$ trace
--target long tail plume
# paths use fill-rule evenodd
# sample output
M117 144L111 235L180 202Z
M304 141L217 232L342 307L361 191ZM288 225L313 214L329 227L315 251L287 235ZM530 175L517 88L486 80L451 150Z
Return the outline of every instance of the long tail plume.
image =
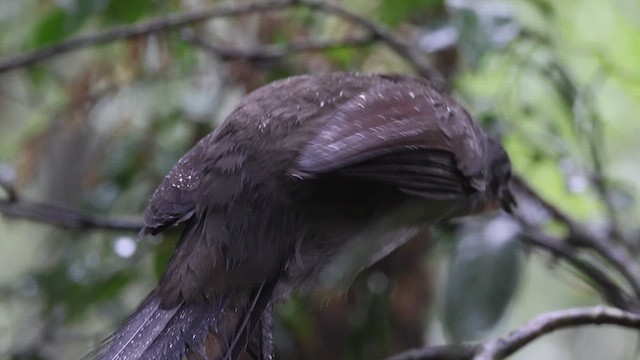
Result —
M223 295L214 301L204 301L193 303L182 303L171 309L163 309L158 295L154 290L115 333L110 336L102 345L86 358L98 360L149 360L156 359L177 360L182 359L235 360L244 352L261 317L270 302L273 284L268 283L260 285L250 296L239 296L232 299L227 295Z

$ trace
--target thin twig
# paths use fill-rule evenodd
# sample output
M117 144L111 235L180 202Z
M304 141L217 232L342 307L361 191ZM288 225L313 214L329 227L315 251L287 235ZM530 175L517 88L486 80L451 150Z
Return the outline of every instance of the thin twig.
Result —
M619 309L598 306L589 308L579 308L556 311L539 315L526 325L510 333L507 337L500 339L492 340L482 345L481 349L473 360L488 360L501 359L515 352L534 340L553 331L564 328L588 325L617 325L636 329L640 329L640 315L623 311Z

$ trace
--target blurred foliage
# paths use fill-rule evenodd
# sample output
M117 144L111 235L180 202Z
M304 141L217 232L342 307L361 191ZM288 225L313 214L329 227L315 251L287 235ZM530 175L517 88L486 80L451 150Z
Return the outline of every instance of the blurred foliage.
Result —
M513 299L520 281L522 262L519 244L515 237L518 231L515 223L504 218L498 218L480 224L468 223L459 233L460 240L451 256L449 274L445 292L443 323L453 341L460 343L483 339L502 318Z
M37 23L33 31L33 46L38 47L53 44L70 36L80 30L85 23L91 20L97 20L107 25L129 23L140 19L145 16L153 14L156 7L153 1L137 0L73 0L53 4L43 11L43 16Z
M592 182L595 161L602 162L611 201L627 240L637 249L639 208L635 198L640 188L640 166L637 160L640 105L640 5L635 0L503 0L410 0L345 0L342 5L384 25L408 39L446 75L454 93L490 131L503 139L517 170L553 203L599 230L606 216L606 205ZM411 67L382 44L296 54L272 61L220 60L183 41L178 30L92 47L0 76L0 180L13 183L23 198L64 205L97 214L139 216L156 185L182 153L225 118L242 95L269 81L299 73L338 70L411 72ZM280 358L351 359L378 358L424 343L441 344L449 340L495 336L545 310L600 302L599 296L569 272L539 254L524 256L501 230L485 231L495 219L483 224L449 224L432 237L419 238L359 277L349 292L335 299L312 299L301 295L279 308L276 340ZM0 259L5 270L0 275L0 358L55 359L78 358L106 335L140 301L158 279L175 243L175 233L134 243L135 234L101 231L68 231L26 221L0 217ZM219 1L69 0L0 0L0 56L11 56L84 34L163 15L217 5ZM262 44L284 44L305 39L339 39L359 33L355 26L305 8L216 20L193 26L192 30L211 43L240 49ZM629 358L638 339L626 332L600 329L597 337L585 330L568 331L542 340L517 354L515 359ZM119 245L134 246L131 254Z
M400 2L391 0L382 0L377 11L380 22L392 26L396 26L417 15L433 12L437 9L444 7L444 1L440 0L409 0Z

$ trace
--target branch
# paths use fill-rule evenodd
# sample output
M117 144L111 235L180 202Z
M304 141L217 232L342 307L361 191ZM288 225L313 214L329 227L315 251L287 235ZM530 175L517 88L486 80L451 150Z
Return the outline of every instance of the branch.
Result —
M526 325L510 333L507 337L486 342L480 348L473 360L486 360L501 359L512 354L532 341L544 335L559 329L578 326L589 325L617 325L640 330L640 315L635 314L617 309L600 306L589 308L581 308L562 310L543 314L538 316Z
M4 199L0 200L0 214L8 217L28 219L61 227L73 229L98 229L116 231L139 231L143 225L141 220L129 218L120 218L102 217L86 214L78 211L52 205L30 202L17 198L11 199Z
M7 217L27 219L71 229L97 229L117 231L139 231L143 226L141 220L125 218L120 218L100 217L61 207L45 204L33 203L22 201L14 202L0 201L0 213Z
M513 331L506 337L475 345L458 345L429 347L414 349L394 355L386 360L493 360L502 359L514 353L534 340L553 331L565 328L588 325L617 325L640 330L640 315L613 308L601 306L569 309L541 314L525 325Z
M77 37L60 43L15 56L0 58L0 74L19 68L29 66L52 58L67 53L87 47L99 45L106 43L175 29L214 18L236 16L250 13L272 11L286 8L296 4L291 0L263 3L251 3L240 5L224 7L217 7L205 10L198 10L178 14L174 14L131 25L117 26L104 31Z

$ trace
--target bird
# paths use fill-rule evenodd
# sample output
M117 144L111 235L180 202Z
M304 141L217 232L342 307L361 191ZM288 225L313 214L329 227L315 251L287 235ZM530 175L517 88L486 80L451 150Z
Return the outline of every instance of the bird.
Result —
M327 293L343 291L358 272L377 262L424 228L445 220L500 208L510 211L516 203L510 191L511 165L507 153L497 140L491 138L459 103L427 79L409 75L336 72L300 75L278 80L257 89L243 98L222 124L203 138L175 164L149 199L141 235L156 235L171 227L183 227L179 241L157 285L128 318L93 354L99 360L177 359L273 359L268 328L272 303L285 302L294 291Z

